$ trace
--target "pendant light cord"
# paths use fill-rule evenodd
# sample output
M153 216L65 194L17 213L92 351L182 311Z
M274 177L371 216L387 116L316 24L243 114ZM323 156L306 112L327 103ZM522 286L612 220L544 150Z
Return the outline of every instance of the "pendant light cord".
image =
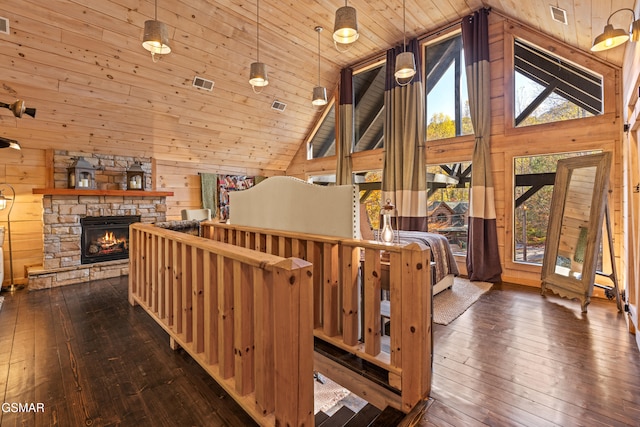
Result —
M316 29L318 36L318 86L320 86L320 77L321 69L320 64L321 60L320 57L320 33L322 30L322 28L320 27L316 27Z
M260 61L259 56L260 52L259 43L259 19L259 0L257 0L257 22L256 20L257 26L257 62L259 63Z
M405 0L403 0L403 51L406 52L406 9Z
M155 0L155 5L154 20L157 21L157 0Z

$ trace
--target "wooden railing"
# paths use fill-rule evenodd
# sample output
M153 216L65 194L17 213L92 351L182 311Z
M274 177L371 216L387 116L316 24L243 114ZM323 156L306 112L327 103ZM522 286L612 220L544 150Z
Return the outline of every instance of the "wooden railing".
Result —
M262 426L313 426L313 366L312 265L302 259L281 257L160 228L147 224L133 224L130 228L129 298L131 305L139 304L167 331L173 345L182 347Z
M203 236L210 239L285 257L293 256L310 262L313 267L313 314L314 336L336 348L387 371L388 387L376 387L367 384L368 389L354 390L361 382L361 374L323 364L328 360L316 356L316 369L320 370L318 364L331 371L326 375L361 395L365 394L370 402L380 406L391 405L407 413L430 393L432 358L431 320L432 308L430 250L425 246L414 243L402 246L366 241L237 226L210 221L202 223ZM382 338L381 309L381 287L383 283L389 291L390 319L390 336ZM342 378L333 378L332 373Z

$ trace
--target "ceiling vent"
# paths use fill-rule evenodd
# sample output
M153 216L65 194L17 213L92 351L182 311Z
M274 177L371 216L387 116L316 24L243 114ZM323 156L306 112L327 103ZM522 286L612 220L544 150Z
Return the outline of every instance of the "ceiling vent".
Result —
M195 76L193 82L193 86L199 88L204 89L211 92L214 86L214 82L197 76Z
M0 18L0 33L9 34L10 34L9 25L9 21L7 18L1 17Z
M280 111L284 111L286 107L286 104L281 102L277 100L274 100L271 107L276 110Z
M551 15L553 20L557 22L559 22L566 25L568 24L566 11L558 7L557 7L550 5Z

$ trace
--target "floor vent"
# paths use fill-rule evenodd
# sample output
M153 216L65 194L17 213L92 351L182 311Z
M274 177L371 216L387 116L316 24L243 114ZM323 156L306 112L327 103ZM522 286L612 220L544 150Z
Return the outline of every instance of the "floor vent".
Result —
M551 14L553 20L557 22L559 22L566 25L568 24L566 11L560 8L554 6L550 6Z
M274 100L271 107L276 110L280 111L284 111L286 107L286 104L281 102L277 100Z
M9 21L7 18L1 17L0 18L0 33L9 34L10 34L9 25Z
M195 76L193 82L193 86L199 88L204 89L209 91L213 91L212 90L214 86L214 82L197 76Z

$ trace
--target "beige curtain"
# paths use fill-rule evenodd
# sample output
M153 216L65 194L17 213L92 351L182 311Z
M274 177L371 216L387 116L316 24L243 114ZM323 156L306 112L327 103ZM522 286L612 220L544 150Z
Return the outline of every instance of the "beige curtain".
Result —
M427 206L425 148L425 120L424 89L419 70L408 85L400 86L394 76L396 56L404 49L400 46L387 51L385 92L384 99L385 116L384 125L384 159L382 185L382 204L389 200L397 207L397 229L404 230L427 231ZM418 41L414 38L407 47L407 51L414 51L417 69L421 70L420 61L421 54Z
M201 182L202 208L211 210L212 218L217 218L217 206L218 194L217 190L218 186L218 175L209 173L199 173Z
M493 185L490 149L490 124L491 116L490 93L490 71L488 29L488 9L482 9L462 19L462 34L469 99L470 114L475 136L475 142L472 160L472 170L468 230L467 269L470 280L497 282L501 281L501 267L498 249L495 202L495 194Z

